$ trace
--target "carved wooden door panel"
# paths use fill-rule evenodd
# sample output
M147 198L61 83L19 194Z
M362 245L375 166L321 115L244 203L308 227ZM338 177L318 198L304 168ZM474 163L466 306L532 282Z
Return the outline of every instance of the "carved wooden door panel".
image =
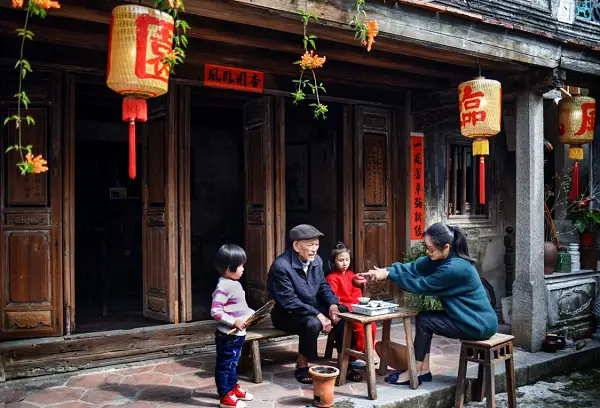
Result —
M244 149L246 182L245 244L248 260L245 270L246 290L248 302L251 307L258 307L265 303L267 299L266 282L268 270L275 257L274 188L273 151L273 101L271 97L264 97L248 103L244 107Z
M356 237L355 268L359 271L365 271L376 266L381 267L388 266L392 261L391 257L392 231L392 190L390 150L392 127L391 110L362 106L357 106L355 110L355 169L356 213ZM391 286L388 281L369 284L368 289L370 296L376 298L386 298L394 296Z
M38 74L35 80L28 83L28 94L32 102L27 114L35 119L35 126L23 126L23 145L33 145L34 153L43 155L48 161L49 171L38 175L21 175L15 164L20 161L19 154L12 150L7 156L4 152L7 146L18 142L14 124L0 128L1 163L0 228L0 302L1 318L0 339L63 335L62 278L62 177L60 103L59 97L61 86L60 76L54 77L49 76L43 81ZM16 106L12 102L15 91L2 88L1 119L16 112Z
M173 89L166 96L148 100L148 122L139 128L144 128L143 167L142 266L143 270L143 316L163 321L175 323L179 321L178 310L178 248L177 213L177 166L174 106L175 93Z

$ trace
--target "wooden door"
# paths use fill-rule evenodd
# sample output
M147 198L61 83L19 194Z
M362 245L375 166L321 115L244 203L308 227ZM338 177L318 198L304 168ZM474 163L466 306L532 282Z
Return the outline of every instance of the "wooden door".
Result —
M174 105L176 89L172 89L166 96L148 100L148 123L137 126L143 130L143 209L142 232L143 304L143 316L163 321L175 323L179 322L178 297L178 265L177 194L177 161Z
M63 335L62 266L62 175L60 103L61 81L59 75L46 75L37 72L34 79L28 80L27 92L32 102L27 114L35 119L35 126L23 126L23 145L33 145L35 154L42 154L47 160L50 171L37 175L21 175L15 164L21 160L17 152L4 153L7 145L16 143L17 137L14 124L0 128L1 161L0 172L1 177L0 212L0 294L1 325L0 339ZM8 115L16 113L13 95L17 92L2 86L0 113L2 120ZM16 72L11 71L7 73L12 79Z
M376 266L383 267L390 265L392 261L391 256L392 234L392 196L391 157L390 152L392 128L392 115L390 110L363 106L356 106L354 115L355 165L356 219L355 268L359 271L366 271ZM388 281L369 284L368 289L370 296L376 298L388 298L393 296L393 290Z
M267 299L266 282L268 270L275 257L275 224L274 219L275 205L274 201L273 118L273 99L269 97L264 97L248 103L244 107L244 150L246 179L245 244L248 260L245 270L246 294L250 306L256 308L265 303Z

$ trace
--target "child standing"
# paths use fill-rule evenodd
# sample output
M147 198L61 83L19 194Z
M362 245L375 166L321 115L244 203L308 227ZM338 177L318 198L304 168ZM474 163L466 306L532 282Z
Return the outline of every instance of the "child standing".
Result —
M242 276L247 258L245 251L239 246L231 244L225 244L219 250L215 259L215 266L221 277L212 296L211 316L220 323L217 328L215 341L217 351L215 373L215 380L220 400L220 408L242 408L246 407L245 401L253 400L253 396L239 386L236 371L246 333L246 325L245 321L254 311L248 307L245 297L245 293L239 281ZM231 335L226 334L233 328L238 329Z
M331 259L333 268L326 278L333 291L340 298L340 303L346 305L351 313L352 309L352 304L358 304L358 298L363 296L361 289L353 285L354 272L349 269L351 261L350 249L343 242L338 242L331 253ZM354 349L360 352L364 352L365 348L365 336L362 325L358 323L352 323L353 327L353 339ZM350 362L351 368L365 368L366 364L364 360L355 360ZM375 341L376 333L376 324L372 323L373 342Z

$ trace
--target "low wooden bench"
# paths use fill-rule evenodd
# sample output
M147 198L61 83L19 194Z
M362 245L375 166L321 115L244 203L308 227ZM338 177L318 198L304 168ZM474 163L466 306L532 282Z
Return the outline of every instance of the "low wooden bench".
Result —
M249 362L252 368L252 381L255 383L262 383L262 371L260 355L259 341L279 338L290 337L295 335L270 327L264 327L262 328L255 328L247 331L245 343L244 347L245 349L242 354L242 362L240 370L245 372ZM334 345L334 339L331 332L328 338L325 354L325 358L331 358Z

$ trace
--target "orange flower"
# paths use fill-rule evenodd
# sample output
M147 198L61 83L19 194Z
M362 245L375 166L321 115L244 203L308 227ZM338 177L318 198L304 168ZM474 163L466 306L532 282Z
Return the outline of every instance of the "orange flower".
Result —
M54 8L58 9L60 8L60 4L56 1L48 0L33 0L36 5L41 8L45 9L49 9Z
M305 54L301 56L301 60L300 65L302 69L313 69L322 67L326 60L326 57L320 57L317 55L313 55L315 51L306 51Z
M180 8L181 4L181 0L169 0L169 7L172 9L176 8Z
M372 20L374 21L370 21L366 24L367 30L366 37L368 38L365 40L363 40L362 45L367 47L367 51L370 51L373 43L375 42L374 39L378 34L379 30L377 21Z
M28 164L32 166L32 173L37 174L39 174L48 171L48 167L46 166L47 162L47 161L43 159L41 154L34 157L31 153L27 153L26 156L26 160Z
M22 8L23 6L23 0L12 0L12 7L15 8Z

